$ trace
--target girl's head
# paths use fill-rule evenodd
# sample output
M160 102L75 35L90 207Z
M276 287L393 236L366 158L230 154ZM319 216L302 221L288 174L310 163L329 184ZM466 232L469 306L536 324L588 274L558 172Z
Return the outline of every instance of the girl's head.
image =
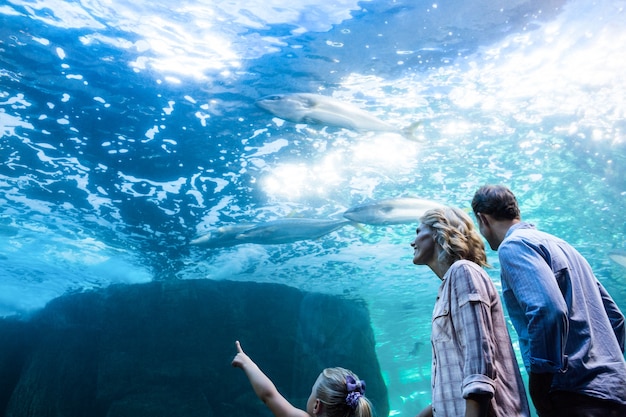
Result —
M439 262L450 265L456 261L463 259L471 261L482 266L488 266L484 243L481 238L470 217L463 210L452 207L444 207L429 210L424 213L420 220L421 226L427 226L431 233L435 243L441 247L439 255Z
M371 417L373 414L372 406L368 399L364 396L365 388L365 382L358 379L358 376L346 369L338 367L324 369L313 386L311 395L307 403L307 412L313 416L338 417Z

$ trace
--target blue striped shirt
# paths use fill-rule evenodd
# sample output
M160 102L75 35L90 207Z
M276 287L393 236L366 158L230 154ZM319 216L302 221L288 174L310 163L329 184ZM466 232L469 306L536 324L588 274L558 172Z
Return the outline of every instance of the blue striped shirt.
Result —
M624 317L613 300L595 276L589 264L573 247L562 240L551 235L537 230L530 223L520 222L509 229L498 250L503 290L503 296L509 315L518 334L524 364L529 372L542 373L554 373L552 389L573 392L615 401L626 404L626 363L623 356L625 336Z

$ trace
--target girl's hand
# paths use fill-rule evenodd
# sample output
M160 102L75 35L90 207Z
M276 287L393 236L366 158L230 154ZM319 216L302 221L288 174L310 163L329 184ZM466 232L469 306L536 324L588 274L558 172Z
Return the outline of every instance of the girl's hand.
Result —
M232 366L237 367L244 369L243 368L246 364L251 362L251 359L244 353L242 349L239 340L234 343L236 344L237 352L238 352L234 358L232 362Z

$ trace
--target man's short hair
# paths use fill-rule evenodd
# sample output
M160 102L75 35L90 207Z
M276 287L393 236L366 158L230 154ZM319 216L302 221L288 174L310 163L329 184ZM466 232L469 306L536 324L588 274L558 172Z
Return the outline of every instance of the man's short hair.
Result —
M490 215L497 220L512 220L521 218L520 212L517 200L515 196L510 189L502 185L484 185L477 190L472 201L472 208L475 214L480 213Z

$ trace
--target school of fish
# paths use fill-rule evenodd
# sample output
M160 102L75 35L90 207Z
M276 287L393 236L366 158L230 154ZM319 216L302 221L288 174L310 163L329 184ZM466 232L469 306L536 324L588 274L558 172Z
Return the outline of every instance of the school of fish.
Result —
M364 203L354 206L345 211L341 219L285 218L263 222L231 225L219 227L191 241L190 244L209 248L228 247L246 243L263 244L281 244L318 238L337 230L348 224L365 224L379 226L412 223L417 223L426 210L444 206L436 201L416 198L405 197ZM419 122L400 128L384 121L356 106L327 96L310 93L294 93L290 94L277 94L264 97L256 101L257 106L279 118L291 122L334 127L348 129L359 132L389 132L399 134L410 140L417 140L415 132L419 126ZM609 259L626 268L626 250L609 252Z
M246 243L263 244L281 244L318 238L341 228L348 224L386 225L417 222L426 209L441 206L439 203L415 198L400 198L377 201L358 205L348 209L340 219L287 218L255 223L227 225L216 228L192 240L189 244L210 248L228 247ZM348 129L359 132L371 131L397 133L408 139L416 140L415 132L420 122L401 128L384 121L354 105L323 95L308 93L292 93L271 95L257 100L256 105L279 118L292 122L327 126Z
M266 245L291 243L302 240L316 239L341 228L348 224L365 224L377 226L419 222L420 217L429 209L443 206L438 202L422 199L404 197L406 198L386 199L357 205L345 211L341 219L288 218L278 219L264 222L230 225L217 228L191 241L190 244L209 248L227 247L241 244L250 243Z

